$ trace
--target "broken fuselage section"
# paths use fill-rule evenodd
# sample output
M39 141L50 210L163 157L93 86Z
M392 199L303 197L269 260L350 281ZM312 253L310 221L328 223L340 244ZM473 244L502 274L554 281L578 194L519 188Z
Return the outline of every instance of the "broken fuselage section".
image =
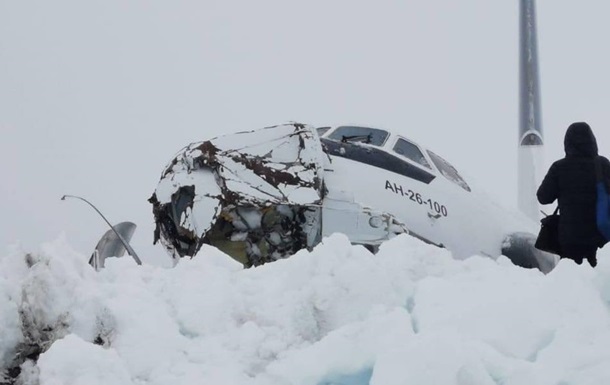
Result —
M156 225L154 242L160 241L174 259L187 256L195 256L203 244L213 245L248 267L287 257L304 248L310 249L338 225L346 230L353 229L350 240L374 247L395 234L406 232L389 214L377 213L354 202L332 199L324 182L324 170L330 159L324 152L316 130L312 127L295 123L218 137L210 140L191 144L179 152L162 173L161 179L151 199ZM330 210L333 214L325 227L324 220Z

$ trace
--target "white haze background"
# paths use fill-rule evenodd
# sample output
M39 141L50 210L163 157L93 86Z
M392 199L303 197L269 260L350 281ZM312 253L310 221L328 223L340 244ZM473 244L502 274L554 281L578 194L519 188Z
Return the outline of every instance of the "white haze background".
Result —
M20 2L0 0L0 160L2 175L0 186L0 248L19 241L28 250L63 233L74 248L87 255L107 227L90 208L77 201L60 202L62 194L82 195L98 206L113 223L129 219L139 224L132 245L151 262L168 261L160 247L152 247L153 221L148 197L152 194L164 165L186 144L220 134L262 127L292 120L314 124L361 123L394 129L442 154L467 176L476 180L505 205L516 205L518 2L460 1L244 1L38 1ZM605 51L610 5L595 0L571 1L538 0L543 122L547 145L547 162L562 156L563 131L573 120L588 120L597 134L602 154L609 141L608 121L610 55Z

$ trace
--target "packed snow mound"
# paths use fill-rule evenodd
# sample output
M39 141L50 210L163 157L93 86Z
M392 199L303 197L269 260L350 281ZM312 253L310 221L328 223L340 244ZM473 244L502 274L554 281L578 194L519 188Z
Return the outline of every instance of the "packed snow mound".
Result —
M105 269L97 274L87 263L88 258L73 251L63 239L42 246L40 252L28 254L15 248L0 260L0 367L15 373L14 362L20 362L21 383L46 385L65 384L355 385L444 384L467 385L507 384L601 384L610 382L610 262L602 255L597 269L563 260L549 275L513 266L505 257L495 260L477 256L457 261L447 252L405 235L386 242L375 256L338 234L326 239L311 252L302 251L288 259L246 270L218 250L206 246L194 260L182 259L176 267L137 266L130 258L108 259Z

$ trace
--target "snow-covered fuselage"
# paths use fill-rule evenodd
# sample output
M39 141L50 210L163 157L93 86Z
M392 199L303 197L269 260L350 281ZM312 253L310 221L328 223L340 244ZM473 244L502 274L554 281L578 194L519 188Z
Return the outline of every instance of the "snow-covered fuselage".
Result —
M248 266L287 257L300 249L313 247L325 236L335 232L345 233L353 243L362 244L373 250L384 241L400 233L408 233L425 241L449 249L459 259L478 253L494 257L505 254L517 264L549 271L556 264L556 257L533 248L536 224L521 214L504 209L470 186L449 163L434 153L399 135L376 128L349 126L316 128L295 123L228 135L189 145L178 154L166 168L151 200L156 223L155 240L159 239L173 257L194 256L203 243L212 244Z

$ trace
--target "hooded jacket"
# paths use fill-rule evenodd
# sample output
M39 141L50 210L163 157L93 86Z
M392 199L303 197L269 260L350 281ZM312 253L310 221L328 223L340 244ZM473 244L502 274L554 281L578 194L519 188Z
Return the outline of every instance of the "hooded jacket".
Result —
M601 161L604 178L610 175L610 162L604 157L598 156L598 149L596 139L591 129L587 123L573 123L567 130L564 141L565 157L553 163L537 192L538 201L542 204L551 204L557 199L560 213L559 230L560 244L562 248L573 250L586 250L592 247L600 247L606 242L597 229L596 220L596 180L595 162L597 158Z

